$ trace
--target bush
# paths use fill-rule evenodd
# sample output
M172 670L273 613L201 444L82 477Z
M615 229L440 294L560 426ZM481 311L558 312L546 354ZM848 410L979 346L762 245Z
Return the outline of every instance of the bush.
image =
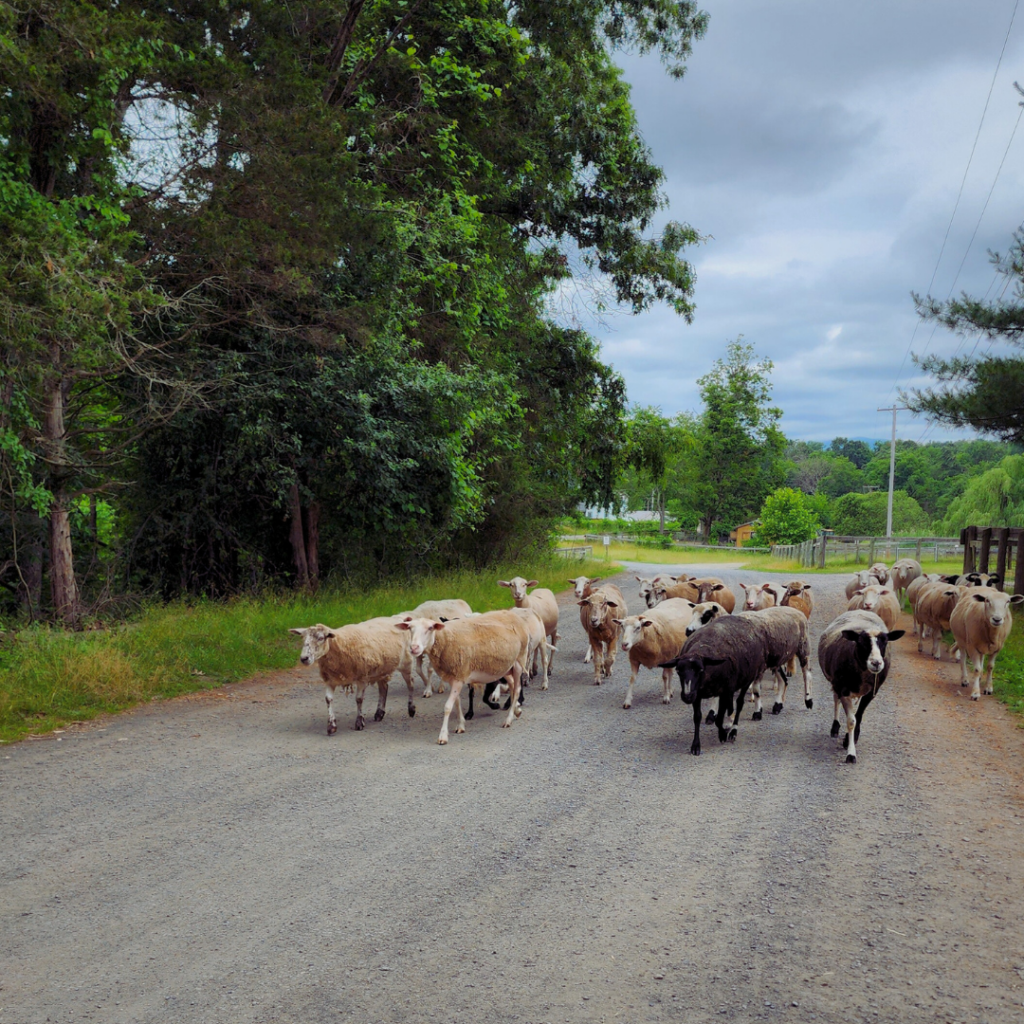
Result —
M888 495L886 491L878 491L867 494L848 493L837 499L834 505L834 529L837 534L859 536L881 536L885 534L886 528ZM926 536L931 531L931 521L917 501L904 491L895 491L893 503L893 534L903 536Z
M757 532L757 539L763 545L800 543L813 537L820 527L819 519L808 506L807 498L801 491L791 488L779 488L767 497L760 513L760 525Z

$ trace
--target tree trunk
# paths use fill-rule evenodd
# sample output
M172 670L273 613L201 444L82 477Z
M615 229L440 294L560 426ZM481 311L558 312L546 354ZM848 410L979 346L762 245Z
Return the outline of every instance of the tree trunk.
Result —
M26 543L19 546L18 558L21 581L19 585L19 599L29 618L33 620L41 617L43 566L44 549L41 539L42 526L33 514L32 519L37 523L39 535L34 536Z
M56 617L67 625L75 628L79 625L80 610L78 590L75 575L69 514L70 498L65 485L71 469L67 458L64 415L70 383L62 374L62 351L58 342L50 342L50 370L44 382L44 402L43 433L46 457L52 482L50 487L54 497L49 520L51 598Z
M313 501L305 511L306 527L306 547L309 582L311 589L316 590L319 584L318 550L319 544L319 519L321 507L319 502Z
M665 508L664 495L663 491L659 490L658 495L659 523L659 532L664 535L665 532Z
M293 554L293 559L296 570L296 588L307 588L309 584L309 567L307 559L302 519L302 511L298 484L296 480L292 485L290 493L290 538Z

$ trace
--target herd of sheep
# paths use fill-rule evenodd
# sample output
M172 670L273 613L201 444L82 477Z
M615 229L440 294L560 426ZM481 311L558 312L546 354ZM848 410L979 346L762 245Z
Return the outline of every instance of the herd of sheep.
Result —
M630 676L623 707L630 708L639 668L662 670L662 702L671 701L673 673L680 679L682 701L692 706L694 729L691 753L699 756L701 723L715 724L720 743L735 740L740 712L749 692L755 707L751 718L761 719L761 679L770 671L776 688L772 714L782 712L789 680L800 668L806 708L813 706L808 623L814 609L811 585L799 579L786 584L740 584L745 598L737 611L735 594L720 579L665 575L639 581L643 612L631 616L620 587L584 575L571 580L588 644L585 662L592 663L596 686L610 678L619 648L629 656ZM407 684L409 716L415 715L414 670L423 684L423 697L449 689L438 743L447 744L450 713L458 708L457 733L462 733L473 713L474 688L480 688L487 706L508 710L502 725L508 728L521 713L522 687L538 674L545 690L558 640L559 609L553 592L519 576L498 583L512 592L513 608L477 614L461 599L427 601L410 611L333 629L320 624L290 631L303 637L302 664L317 665L326 687L329 735L338 729L332 701L337 688L356 692L356 730L363 728L362 702L367 686L378 686L377 722L384 717L389 681L397 670ZM905 596L913 612L919 652L930 638L933 657L940 658L944 631L953 633L952 653L961 660L961 681L978 700L985 656L984 693L992 693L992 668L1012 626L1011 607L1024 597L1002 593L997 577L974 573L956 577L925 575L915 559L902 559L889 568L882 562L854 575L847 587L848 608L824 628L818 644L818 662L833 691L834 709L831 736L840 734L839 705L845 712L847 762L854 763L864 713L889 674L889 643L904 637L904 630L894 628ZM469 688L469 708L464 714L460 691ZM703 701L714 705L702 720Z

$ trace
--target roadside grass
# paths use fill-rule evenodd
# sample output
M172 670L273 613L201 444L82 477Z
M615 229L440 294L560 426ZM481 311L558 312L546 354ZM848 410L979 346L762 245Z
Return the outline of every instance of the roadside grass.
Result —
M426 599L460 596L479 612L511 605L509 591L496 585L497 579L522 574L557 592L567 589L567 578L581 574L598 575L614 567L603 561L572 562L557 558L536 563L478 571L464 571L366 590L357 588L307 595L280 593L259 599L240 598L224 602L202 600L150 606L129 623L106 630L72 633L44 626L24 629L0 645L0 744L108 713L124 710L143 701L176 696L242 680L258 672L297 665L299 642L286 630L322 622L333 627L410 609Z
M1007 706L1011 712L1024 719L1024 615L1016 619L1006 644L997 659L993 680L995 697ZM1020 725L1024 729L1024 720Z

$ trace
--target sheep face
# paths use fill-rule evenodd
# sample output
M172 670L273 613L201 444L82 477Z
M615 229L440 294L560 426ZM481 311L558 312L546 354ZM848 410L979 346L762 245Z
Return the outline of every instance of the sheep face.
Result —
M584 576L580 576L575 578L569 579L569 583L573 585L575 596L579 599L584 597L588 587L593 587L600 579L599 577L591 578Z
M855 662L861 671L865 670L875 675L881 673L885 667L885 653L888 642L897 640L904 635L904 630L895 630L888 633L849 629L841 631L843 638L855 644Z
M585 606L589 608L589 623L592 628L599 629L604 622L609 608L614 614L619 607L617 602L609 600L606 594L598 593L590 596L578 602L581 608Z
M445 622L424 618L407 619L395 624L396 629L410 631L410 640L409 651L413 658L417 658L424 654L432 645L436 631L445 628Z
M331 629L321 624L310 627L302 628L291 628L289 632L303 637L303 645L300 655L300 662L304 665L312 665L326 654L328 649L330 640L336 635Z
M628 651L642 639L643 630L654 624L652 619L641 616L631 616L624 619L614 619L615 624L620 626L622 630L621 647L623 651Z
M535 587L539 584L537 580L528 581L521 577L517 576L508 581L499 580L498 585L511 589L514 600L517 604L522 601L525 597L529 588Z
M973 600L985 605L985 618L990 626L997 628L1003 624L1009 614L1010 605L1020 604L1024 599L1024 595L1010 595L993 589L990 594L983 595L978 593L972 595Z
M692 705L698 700L706 669L723 663L725 659L717 658L706 658L699 655L688 655L684 654L662 667L675 667L681 684L681 698L684 703Z
M654 586L654 580L643 578L635 575L635 579L639 582L639 595L646 606L651 607L650 601ZM578 592L577 597L583 597Z
M793 581L788 584L784 596L786 598L792 599L801 596L803 592L811 589L811 585L802 583L802 581Z
M693 615L684 633L688 637L711 622L720 615L725 613L724 608L715 602L704 602L694 606Z

